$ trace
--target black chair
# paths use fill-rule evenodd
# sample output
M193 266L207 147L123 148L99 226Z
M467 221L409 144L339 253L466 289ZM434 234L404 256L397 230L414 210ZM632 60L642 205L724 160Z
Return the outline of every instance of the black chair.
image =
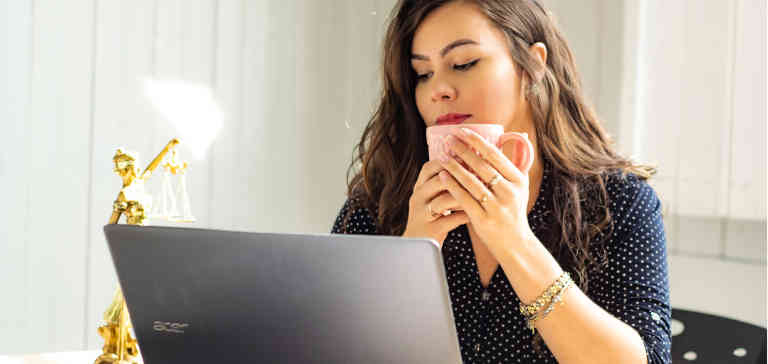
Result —
M766 364L766 328L736 320L714 315L672 308L672 319L682 322L684 329L680 334L672 337L672 364L689 364L693 363L706 364L724 364L731 363L754 364Z

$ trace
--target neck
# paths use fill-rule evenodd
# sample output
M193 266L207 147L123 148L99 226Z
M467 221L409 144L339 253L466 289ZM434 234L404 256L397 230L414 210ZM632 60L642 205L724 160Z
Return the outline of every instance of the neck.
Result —
M535 159L529 172L529 198L526 213L531 211L538 197L540 190L541 184L543 177L543 163L540 158L540 153L536 153Z

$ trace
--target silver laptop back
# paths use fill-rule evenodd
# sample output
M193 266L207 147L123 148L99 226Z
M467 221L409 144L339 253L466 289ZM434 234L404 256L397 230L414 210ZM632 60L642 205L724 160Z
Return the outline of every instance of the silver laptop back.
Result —
M460 363L461 359L441 254L435 241L384 236L320 234L280 234L165 227L143 227L127 225L107 225L104 229L145 363L236 363L251 362L288 363Z

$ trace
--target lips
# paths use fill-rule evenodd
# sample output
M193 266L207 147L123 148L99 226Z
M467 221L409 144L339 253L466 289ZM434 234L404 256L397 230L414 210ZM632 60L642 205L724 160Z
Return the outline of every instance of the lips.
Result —
M472 116L471 114L463 114L452 113L448 114L445 114L439 117L436 122L437 125L447 125L460 124L464 122L464 121Z

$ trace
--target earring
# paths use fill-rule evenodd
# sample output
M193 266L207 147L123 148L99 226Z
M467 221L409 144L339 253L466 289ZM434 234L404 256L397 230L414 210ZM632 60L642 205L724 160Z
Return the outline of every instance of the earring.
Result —
M540 87L538 83L534 83L529 86L527 93L528 96L536 96L539 92Z

